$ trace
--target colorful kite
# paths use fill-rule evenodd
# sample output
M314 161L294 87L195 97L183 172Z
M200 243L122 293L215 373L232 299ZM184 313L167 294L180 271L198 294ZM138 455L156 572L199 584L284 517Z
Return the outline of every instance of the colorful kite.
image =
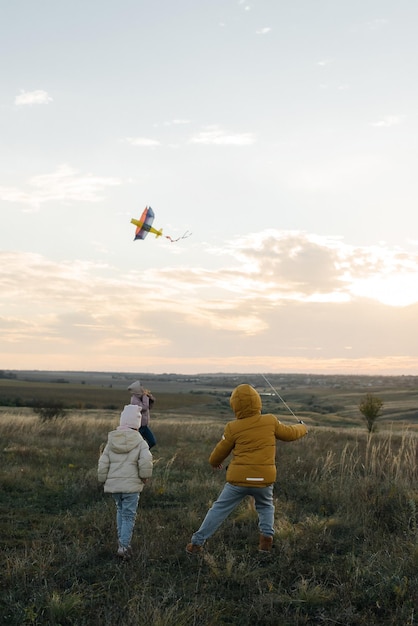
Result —
M152 226L155 216L154 212L151 207L146 207L143 212L139 220L131 219L132 224L136 225L135 237L134 240L140 239L141 240L145 239L145 238L149 232L153 233L157 238L164 235L162 229L157 230ZM169 236L165 235L163 236L168 239L172 242L175 242L188 237L192 234L187 231L181 236L175 239Z

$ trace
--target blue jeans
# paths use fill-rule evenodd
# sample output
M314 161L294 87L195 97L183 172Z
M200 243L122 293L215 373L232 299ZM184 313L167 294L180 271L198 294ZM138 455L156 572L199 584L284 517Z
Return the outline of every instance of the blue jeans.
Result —
M150 449L156 445L156 440L154 435L151 430L148 426L144 426L139 428L139 432L141 435L145 440L147 442Z
M191 542L196 545L202 545L219 527L222 523L240 502L247 496L253 496L255 500L255 507L258 514L259 522L259 529L260 533L266 536L274 536L274 515L273 492L273 485L262 487L250 487L238 486L226 483L218 498L214 503L207 513L199 529L192 535Z
M121 547L128 548L130 545L136 518L136 515L140 493L113 493L112 495L115 502L117 511L116 516L118 542Z

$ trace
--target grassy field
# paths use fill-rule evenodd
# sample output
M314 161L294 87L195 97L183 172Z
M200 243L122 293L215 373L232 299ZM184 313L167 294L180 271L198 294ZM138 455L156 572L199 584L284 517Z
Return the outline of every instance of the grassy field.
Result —
M99 409L118 410L130 401L130 395L126 388L103 387L89 384L74 384L47 382L37 382L0 380L0 406L14 406L21 407L32 406L35 402L49 401L53 400L62 403L65 408L86 410L93 409ZM159 410L183 410L189 407L196 408L207 403L213 402L213 398L207 394L180 393L176 390L172 391L159 392L157 397Z
M212 471L206 460L231 413L212 413L204 404L185 411L179 399L155 414L152 426L157 438L154 475L141 496L133 543L134 557L130 562L118 562L115 556L116 540L114 504L97 484L96 473L99 446L118 422L118 412L111 409L71 411L65 419L43 424L30 409L3 408L0 413L0 531L2 536L0 623L19 626L26 624L126 626L254 625L289 626L328 624L350 626L416 625L418 606L418 543L417 438L413 430L390 426L369 437L364 429L334 418L327 427L312 424L308 436L298 442L278 444L278 480L275 487L276 531L273 555L263 556L257 552L257 521L250 503L243 503L207 544L204 558L187 557L184 547L223 485L225 473Z
M270 381L291 409L310 424L317 426L360 427L362 423L359 404L367 392L383 400L383 410L377 426L386 429L407 427L412 430L418 429L418 377L320 376L290 375L270 375ZM129 401L128 385L133 379L132 374L89 372L14 372L2 379L0 370L0 407L25 407L52 401L59 402L67 409L88 411L97 409L118 410ZM181 413L188 411L195 415L216 415L223 417L230 415L229 398L232 389L241 382L254 384L262 395L265 412L270 411L287 419L291 415L278 397L274 395L262 375L202 375L191 377L180 375L141 375L141 380L157 396L156 411Z

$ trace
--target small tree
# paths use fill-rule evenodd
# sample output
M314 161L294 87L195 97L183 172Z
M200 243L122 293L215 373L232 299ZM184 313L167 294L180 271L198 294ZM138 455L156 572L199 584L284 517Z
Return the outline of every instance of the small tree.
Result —
M363 416L366 422L369 434L375 430L375 422L377 418L380 414L383 406L383 401L379 398L371 394L367 394L363 400L359 403L359 409Z
M59 401L54 401L38 401L33 403L33 411L38 414L41 421L46 422L54 420L65 417L66 414L63 403Z

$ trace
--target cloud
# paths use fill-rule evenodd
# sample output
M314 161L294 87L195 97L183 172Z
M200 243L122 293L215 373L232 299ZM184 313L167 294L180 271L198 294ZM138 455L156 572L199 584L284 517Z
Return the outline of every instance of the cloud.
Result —
M21 90L21 93L15 97L15 104L18 106L22 106L36 104L47 104L53 101L52 97L50 97L46 91L42 90L37 90L29 92L25 92L24 90Z
M385 18L374 18L376 19L370 21L365 24L366 28L373 31L378 30L386 26L389 22L389 20Z
M223 319L234 311L241 317L244 303L250 317L257 317L254 301L270 307L272 303L314 303L316 295L321 303L340 301L339 294L347 302L366 297L379 303L399 305L398 295L381 292L377 289L365 293L366 288L399 279L402 292L407 280L411 283L408 293L408 304L418 303L418 286L413 289L413 283L418 284L418 255L380 246L362 247L347 245L339 239L295 231L281 231L269 230L232 240L220 250L207 251L213 255L222 255L224 267L213 269L200 267L176 266L148 270L146 274L133 270L120 277L119 269L97 264L78 261L70 263L56 264L38 255L22 255L18 253L1 253L1 288L6 297L14 298L21 287L15 281L15 275L26 274L25 290L35 289L30 301L39 301L65 303L69 299L76 303L83 303L89 308L91 304L102 303L109 298L113 303L116 284L119 296L111 306L112 311L124 310L126 306L124 295L133 300L132 309L137 306L131 289L140 281L149 286L149 295L145 301L138 295L141 311L153 311L164 308L199 319L212 319L214 328L223 324ZM46 283L41 292L38 288L39 283Z
M211 270L197 267L171 267L149 270L145 275L134 270L121 277L117 268L107 267L104 275L102 265L79 262L56 264L38 255L1 254L0 288L9 304L9 310L20 310L25 317L29 301L31 315L43 317L48 314L59 316L71 310L89 319L85 323L93 332L115 334L114 326L121 336L134 332L142 333L144 316L148 320L145 326L150 337L165 337L168 327L156 328L152 321L153 315L178 316L191 327L248 336L260 334L273 323L269 317L280 311L320 305L324 311L336 311L342 304L349 308L357 302L366 302L373 309L382 305L395 304L383 290L385 281L401 277L402 293L407 278L411 285L418 284L418 257L380 247L361 248L349 246L338 239L297 232L266 231L252 236L237 239L223 249L224 267ZM409 304L418 303L418 287L409 291ZM146 300L133 288L140 281L148 295ZM25 274L24 285L15 281L15 276ZM382 291L372 289L373 284L382 286ZM169 340L176 342L174 334Z
M143 364L157 363L167 372L165 364L177 363L181 372L195 360L195 368L206 360L205 372L210 363L217 362L216 371L226 371L224 363L235 363L240 354L242 366L258 363L284 363L287 359L294 369L297 358L302 363L326 362L347 363L347 345L352 360L401 359L402 355L418 365L418 337L415 331L418 311L418 255L379 246L360 247L347 244L340 239L295 231L268 230L232 240L221 249L206 250L207 254L218 257L216 269L190 264L121 273L119 268L96 263L79 261L56 263L40 255L0 252L0 290L3 295L0 311L0 356L7 365L24 355L29 368L43 355L50 355L50 369L55 369L61 358L68 369L78 356L77 369L115 369L138 368L138 350ZM25 281L15 279L24 275Z
M156 147L160 145L160 141L154 139L142 137L127 137L126 140L130 145L144 147Z
M32 210L38 209L45 202L58 201L66 204L79 201L86 202L100 202L103 198L103 190L110 186L121 185L121 180L117 178L96 176L91 174L81 174L66 164L62 164L52 174L44 174L31 177L27 184L27 189L21 189L14 187L6 187L0 186L0 199L6 202L19 203Z
M257 30L256 29L256 34L259 35L264 35L270 33L272 29L269 27L263 27L265 28L261 28Z
M191 123L190 120L186 119L173 119L173 120L165 122L165 126L178 125L187 125Z
M285 231L267 230L248 236L238 238L229 244L228 251L238 262L247 282L252 290L263 292L268 284L270 301L334 302L353 301L358 297L371 299L382 304L393 306L403 306L418 303L418 254L408 254L396 248L392 249L383 245L363 247L346 244L338 237L327 237L296 231ZM230 286L235 283L229 275L228 279ZM259 292L256 297L263 297ZM251 277L255 278L251 284Z
M206 127L206 128L192 137L189 141L191 143L207 145L222 145L245 146L254 144L256 140L255 135L251 133L228 133L215 125Z
M245 146L254 144L256 140L254 133L233 133L225 131L217 125L210 125L205 127L199 132L198 132L188 140L188 144L194 144L226 146ZM128 137L124 140L131 145L137 147L154 148L162 145L160 141L155 139L143 137ZM165 122L163 126L184 126L190 124L190 120L184 120L178 119L170 122Z
M399 115L386 115L376 121L371 123L372 126L377 127L390 127L395 126L401 124L403 117Z

